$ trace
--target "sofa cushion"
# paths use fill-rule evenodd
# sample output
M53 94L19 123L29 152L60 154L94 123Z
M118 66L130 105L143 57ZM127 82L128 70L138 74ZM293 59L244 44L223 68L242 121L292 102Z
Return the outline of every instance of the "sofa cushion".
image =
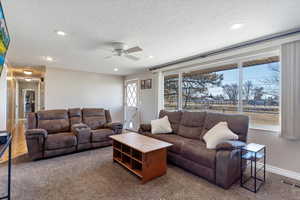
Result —
M67 110L48 110L46 111L38 111L37 113L37 117L38 121L37 123L38 128L45 129L49 134L53 133L66 132L70 131L70 126L68 114Z
M219 122L219 123L215 125L215 126L208 131L207 131L203 137L203 141L204 140L206 144L206 148L211 149L216 149L216 146L229 140L236 140L238 139L238 135L234 134L228 127L227 122Z
M46 140L45 146L47 150L61 149L64 148L72 147L77 145L77 140L75 135L71 132L62 132L60 133L48 135L47 139Z
M72 127L73 124L77 124L82 122L82 116L81 109L79 108L72 108L68 110L70 121Z
M154 120L151 120L151 132L152 134L165 133L171 133L172 131L171 125L168 119L168 116L163 116L165 117Z
M218 123L222 121L226 121L230 130L239 136L239 140L246 142L246 141L248 130L249 119L248 116L243 115L239 114L227 114L219 113L207 112L203 129L202 133L200 137L202 139L203 139L204 134Z
M108 123L112 122L111 113L110 115L110 110L105 110L106 123Z
M214 169L215 167L216 154L216 150L207 149L206 146L206 144L200 140L191 140L189 141L184 143L182 147L181 155L185 158L207 167L210 168Z
M168 116L169 121L171 125L173 132L177 134L178 132L179 125L181 120L182 112L180 111L168 112L170 111L161 110L159 114L159 118L163 118L164 116Z
M32 112L31 113L27 113L27 119L26 128L29 129L33 129L37 128L37 122L36 113Z
M153 138L167 142L173 144L171 147L168 147L168 150L175 153L179 154L181 153L182 145L186 142L190 141L190 139L182 137L178 135L174 134L144 134L146 135Z
M90 131L92 132L91 136L92 134L91 139L92 137L92 142L100 142L110 140L109 136L114 134L112 129L96 129L98 130L94 130Z
M199 139L200 136L202 132L206 115L206 112L183 112L181 120L179 127L178 135L180 135L187 138L195 139Z
M82 108L83 123L87 124L92 130L95 130L101 128L107 122L106 119L105 110L100 108L84 108L83 110Z

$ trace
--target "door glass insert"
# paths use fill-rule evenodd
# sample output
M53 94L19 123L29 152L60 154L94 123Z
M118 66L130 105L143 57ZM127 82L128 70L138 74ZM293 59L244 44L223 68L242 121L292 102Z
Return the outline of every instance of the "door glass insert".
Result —
M127 85L127 106L134 107L138 106L137 105L137 83L130 83L128 84Z

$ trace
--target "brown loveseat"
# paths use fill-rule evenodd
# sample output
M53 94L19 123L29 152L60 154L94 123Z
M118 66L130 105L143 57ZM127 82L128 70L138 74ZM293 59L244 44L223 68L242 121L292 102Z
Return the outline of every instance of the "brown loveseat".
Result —
M167 115L171 124L173 132L170 134L151 134L151 124L143 124L140 126L139 133L161 140L174 144L168 150L168 160L173 163L197 175L205 178L211 182L216 184L224 188L229 188L240 176L240 152L239 148L244 145L247 139L247 136L249 120L247 116L243 115L233 115L208 112L183 112L179 111L173 112L169 112L162 110L158 116L161 118ZM239 140L233 141L228 141L218 145L216 149L207 149L203 137L206 132L219 122L227 121L229 127L233 132L239 136Z
M66 110L63 109L59 110L52 110L40 111L28 114L27 123L27 128L25 132L26 139L29 156L34 160L74 152L81 150L111 145L112 141L108 136L121 133L122 129L122 124L118 123L111 123L111 116L109 110L90 108L86 108L82 109L78 108Z

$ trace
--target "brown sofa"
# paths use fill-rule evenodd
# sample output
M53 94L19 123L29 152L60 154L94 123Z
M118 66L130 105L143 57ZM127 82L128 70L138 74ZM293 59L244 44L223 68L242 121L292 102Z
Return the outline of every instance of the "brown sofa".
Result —
M107 136L121 133L123 126L119 123L111 123L111 116L109 110L93 108L86 108L82 109L78 108L66 110L63 109L59 110L52 110L40 111L28 114L27 121L27 128L25 132L26 139L29 156L33 160L55 156L92 148L107 146L112 144L111 139Z
M143 124L140 126L139 133L174 144L168 150L168 161L169 161L197 175L205 178L211 182L227 189L240 177L240 152L239 148L244 145L247 139L247 136L249 120L247 116L243 115L233 115L208 112L183 112L179 111L173 112L169 112L162 110L159 115L159 119L167 115L171 124L173 132L169 134L151 134L151 124ZM219 122L227 121L229 127L233 132L239 136L239 140L232 141L228 141L218 145L216 149L207 149L203 137L206 132Z

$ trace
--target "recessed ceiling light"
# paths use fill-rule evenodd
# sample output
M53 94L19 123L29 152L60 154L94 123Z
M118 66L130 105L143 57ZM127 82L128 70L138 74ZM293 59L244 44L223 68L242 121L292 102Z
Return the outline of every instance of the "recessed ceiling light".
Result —
M151 55L147 57L151 59L155 57Z
M118 70L118 68L114 68L114 71L117 72Z
M33 79L30 78L25 78L25 81L29 82Z
M57 35L62 36L66 36L67 35L66 32L58 30L56 31L55 31Z
M32 71L28 71L24 70L23 73L27 75L31 75L32 73Z
M49 56L45 56L44 58L46 61L50 61L50 62L54 60L53 58Z
M233 30L239 29L243 27L244 25L245 24L237 23L235 24L233 24L230 28Z

